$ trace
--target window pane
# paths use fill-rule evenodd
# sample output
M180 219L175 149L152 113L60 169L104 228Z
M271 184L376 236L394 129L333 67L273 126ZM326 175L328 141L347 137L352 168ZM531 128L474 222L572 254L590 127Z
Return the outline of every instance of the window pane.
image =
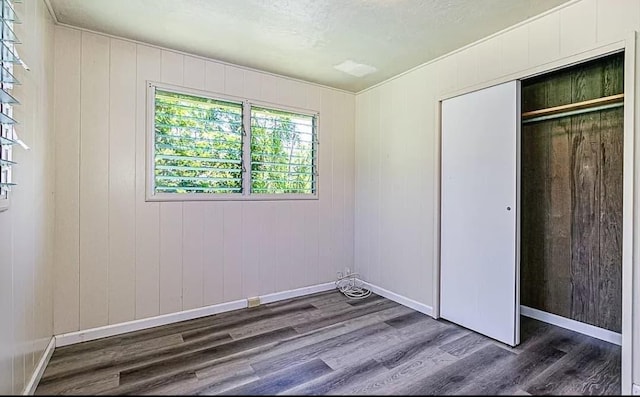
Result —
M251 192L259 194L314 194L316 190L316 122L315 117L311 116L258 107L252 107L251 114Z
M165 91L156 88L155 107L155 193L242 193L242 105L238 104Z

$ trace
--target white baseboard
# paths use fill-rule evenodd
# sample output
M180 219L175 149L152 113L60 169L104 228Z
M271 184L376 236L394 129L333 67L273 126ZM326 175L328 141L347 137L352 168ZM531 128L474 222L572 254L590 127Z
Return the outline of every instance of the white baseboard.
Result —
M521 315L554 325L580 333L605 341L618 345L622 345L622 338L621 334L601 328L573 320L564 317L549 313L525 306L521 306Z
M329 282L327 283L321 284L275 293L259 296L261 304L265 304L274 302L298 297L331 290L336 288L335 282Z
M39 382L42 377L56 346L56 340L53 336L44 351L32 375L24 389L22 395L33 395Z
M178 312L142 319L84 330L56 335L56 346L60 347L126 333L178 322L240 309L247 307L247 300L243 299L235 301L199 308Z
M183 311L137 320L79 331L61 334L55 336L55 346L60 347L117 335L121 334L198 318L235 310L242 309L248 307L247 299L240 300ZM260 303L264 304L306 295L329 290L335 288L335 284L332 282L321 284L285 291L260 296Z
M367 282L362 281L363 286L369 289L374 293L381 296L400 304L422 313L433 317L433 307L423 304L411 299L395 293Z
M640 385L634 383L632 386L632 395L640 395Z

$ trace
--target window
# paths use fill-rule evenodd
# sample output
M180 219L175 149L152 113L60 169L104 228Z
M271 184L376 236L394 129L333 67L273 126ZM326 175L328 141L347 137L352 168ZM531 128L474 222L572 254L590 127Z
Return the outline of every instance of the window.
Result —
M22 62L17 54L15 45L20 43L13 31L13 24L19 22L10 0L0 0L0 44L1 48L0 53L0 211L8 208L10 191L15 184L12 179L12 167L16 164L12 157L12 150L14 143L24 145L17 137L14 128L16 122L13 118L13 106L19 103L10 93L14 85L20 83L13 77L13 64Z
M251 112L251 191L255 193L274 194L292 193L305 194L315 194L316 161L315 144L315 117L259 107L252 107Z
M149 100L150 123L148 164L149 168L148 200L166 201L177 200L291 199L317 198L317 114L294 111L275 106L253 104L247 100L214 96L198 91L187 90L149 82Z
M242 193L242 104L221 101L160 90L156 90L155 99L154 179L155 193Z

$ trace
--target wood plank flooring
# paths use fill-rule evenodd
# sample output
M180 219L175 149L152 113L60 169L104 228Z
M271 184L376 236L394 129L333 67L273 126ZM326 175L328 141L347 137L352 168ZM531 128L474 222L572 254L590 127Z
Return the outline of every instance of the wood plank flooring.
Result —
M163 394L167 395L258 394L484 394L620 394L620 347L531 319L522 318L522 344L514 349L444 320L436 320L376 295L360 301L351 301L336 291L332 291L117 336L56 349L35 394Z

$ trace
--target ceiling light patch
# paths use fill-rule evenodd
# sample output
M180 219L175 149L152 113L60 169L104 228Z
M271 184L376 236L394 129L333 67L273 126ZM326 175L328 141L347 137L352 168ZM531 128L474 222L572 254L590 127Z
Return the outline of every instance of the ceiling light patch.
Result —
M369 65L363 64L358 63L351 60L347 60L333 67L334 68L350 75L358 77L362 77L369 74L376 72L378 70L374 67Z

